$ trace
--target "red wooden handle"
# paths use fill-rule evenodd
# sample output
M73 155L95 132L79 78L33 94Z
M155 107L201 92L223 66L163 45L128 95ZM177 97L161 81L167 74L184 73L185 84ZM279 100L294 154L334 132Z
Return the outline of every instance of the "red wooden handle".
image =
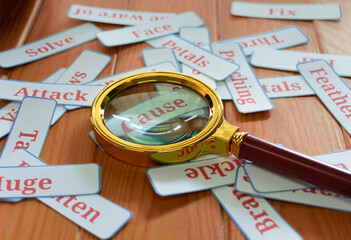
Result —
M347 197L351 197L351 172L322 162L306 155L280 147L274 144L250 135L247 135L241 144L239 156L240 157L251 161L258 165L282 174L311 184L343 195Z

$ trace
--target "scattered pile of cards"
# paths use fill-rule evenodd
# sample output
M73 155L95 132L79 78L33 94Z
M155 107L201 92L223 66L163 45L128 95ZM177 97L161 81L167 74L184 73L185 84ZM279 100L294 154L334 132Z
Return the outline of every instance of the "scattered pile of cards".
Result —
M261 168L254 164L234 157L203 156L191 162L167 166L149 168L147 174L156 193L162 196L166 196L201 191L210 189L227 213L242 231L248 239L274 239L283 236L287 239L302 239L284 220L264 198L291 202L313 206L351 212L351 200L340 195L308 185ZM351 169L351 150L338 152L315 156L318 159L329 164L332 164L347 170Z
M350 89L338 75L351 77L351 57L279 50L309 42L309 38L296 26L290 26L263 33L211 43L209 31L204 25L204 21L192 11L179 14L142 12L100 8L73 4L66 15L71 18L89 21L132 26L104 32L91 23L86 23L26 45L0 53L0 66L4 68L12 67L38 60L96 39L106 46L111 47L145 41L152 47L142 50L145 67L99 79L95 79L110 61L110 56L90 50L85 50L68 69L60 69L40 83L14 80L0 79L0 98L13 101L0 109L0 137L8 136L0 157L0 199L15 202L28 197L35 197L93 234L101 238L110 238L131 218L131 212L98 195L101 187L99 166L95 164L85 164L50 166L38 158L51 125L60 119L67 110L90 106L96 95L106 86L124 76L144 71L168 71L181 72L198 78L216 90L223 100L232 100L240 113L250 113L270 110L274 108L270 98L317 95L345 129L351 134L351 110ZM292 240L302 238L287 224L264 198L269 198L346 211L351 211L351 200L322 189L318 189L264 170L242 159L208 156L188 163L152 168L146 172L157 194L164 196L200 191L210 189L224 208L248 238L270 239L284 235ZM341 19L341 7L337 4L261 4L234 1L231 10L232 15L262 18L310 20L330 20ZM260 79L256 76L251 66L299 72L301 75ZM349 151L316 156L321 160L350 170ZM246 58L251 55L250 63ZM89 135L94 139L92 131Z

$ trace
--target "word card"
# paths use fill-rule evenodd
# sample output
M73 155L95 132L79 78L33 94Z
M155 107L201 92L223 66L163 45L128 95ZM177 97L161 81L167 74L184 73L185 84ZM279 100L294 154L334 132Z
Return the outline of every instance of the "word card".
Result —
M148 168L147 174L152 185L155 191L158 195L165 196L200 191L224 185L232 184L235 177L237 167L241 166L245 161L245 160L232 157L227 158L225 157L215 157L215 158L178 164L158 167Z
M1 138L6 135L10 131L19 107L21 103L22 102L10 102L10 103L6 105L2 108L0 110L0 138ZM54 73L44 80L41 82L49 83L53 83L61 76L62 76L66 69L60 69ZM63 106L59 105L57 105L55 110L53 118L51 124L52 126L66 111L66 110Z
M10 133L3 148L0 156L0 160L13 152L18 149L26 149L36 156L39 156L46 138L48 131L50 127L54 111L56 107L56 101L49 99L45 99L28 97L23 100L19 108L17 115L15 119Z
M143 49L142 52L143 59L146 66L149 66L157 64L164 62L170 62L176 67L179 72L181 71L181 68L177 59L172 49L166 48L153 48L149 49Z
M179 32L179 28L189 26L198 27L196 26L201 26L205 23L198 15L193 12L189 11L175 16L170 18L158 21L154 23L149 23L144 25L140 25L136 26L123 28L97 33L96 35L103 45L108 46L116 46L133 43L139 42L163 36Z
M232 185L212 189L211 191L224 209L230 217L235 223L247 239L265 239L269 240L274 239L281 239L283 235L285 239L303 239L278 213L269 203L268 201L263 198L257 197L237 191Z
M98 93L105 87L101 86L97 86L57 84L51 84L32 82L12 80L0 79L0 95L2 99L12 100L17 101L22 101L23 98L29 96L34 97L54 99L59 104L69 105L90 106Z
M269 192L284 191L288 191L306 188L310 188L314 186L312 186L294 179L282 175L261 167L255 164L245 164L244 169L247 174L254 189L258 192L263 192L267 193ZM345 170L351 170L351 150L344 151L336 152L314 156L314 158L319 160L322 162L336 166Z
M60 79L67 70L66 68L63 68L58 70L47 78L42 81L42 83L56 83L58 79ZM52 125L56 123L64 114L67 110L63 105L57 105L55 110L51 124Z
M132 215L130 211L121 207L97 194L92 195L81 196L53 197L42 197L37 199L42 202L78 225L94 235L102 239L112 238L130 219ZM1 159L0 164L11 166L43 166L48 165L24 150L17 150L5 159Z
M210 35L208 28L203 27L199 28L192 28L186 27L188 28L181 28L179 34L180 37L210 52L211 52L210 46L208 44L211 44ZM212 78L208 76L203 74L196 70L182 63L182 67L183 73L194 77L204 82L214 89L215 89L217 85L215 80ZM203 45L203 44L207 44L207 45Z
M96 39L96 33L102 31L94 25L90 23L85 23L78 26L42 39L36 41L22 46L20 47L4 51L0 53L0 66L4 68L8 68L30 62L47 57L52 55L72 48L95 39Z
M243 166L246 173L254 190L260 193L267 193L285 191L289 191L302 189L313 188L314 186L297 180L293 178L289 178L285 176L270 170L261 167L255 164L250 164L248 163Z
M188 41L193 43L195 45L199 46L203 45L207 45L211 43L210 37L210 33L208 28L206 27L182 27L179 32L179 36L184 39ZM209 50L210 52L210 49L206 49Z
M239 112L244 113L248 113L271 110L274 106L259 83L257 78L254 72L251 67L248 63L246 57L242 51L240 46L238 43L234 43L228 42L229 43L213 44L211 45L213 52L229 61L237 63L241 68L224 80L229 91L232 96L234 103Z
M295 75L293 76L278 77L266 78L259 78L259 82L267 95L270 98L294 97L299 96L315 95L314 91L304 79L301 75Z
M124 25L137 25L144 24L157 21L177 15L174 13L167 13L149 12L135 11L115 9L104 8L88 6L85 5L73 4L70 8L67 13L67 17L81 20L106 23Z
M339 55L323 54L302 52L282 50L275 50L263 47L257 47L254 51L251 57L250 62L253 66L280 70L293 71L298 71L296 67L297 64L305 62L312 61L317 59L321 59L327 61L339 75L349 77L351 77L351 70L349 67L351 63L351 56L343 56Z
M97 77L110 61L111 57L108 55L91 50L84 50L76 60L72 64L67 70L56 82L62 84L81 84L92 81Z
M302 31L298 26L290 26L282 28L276 30L257 34L242 37L215 42L215 43L234 42L238 42L246 55L251 55L255 47L265 47L273 49L281 49L303 44L308 43L309 39Z
M223 80L239 68L238 65L225 60L181 38L174 35L167 36L147 41L148 44L156 48L163 47L169 48L173 49L179 61L200 72L211 77L216 80Z
M232 97L224 81L217 81L216 84L216 89L215 89L217 93L223 101L224 100L232 100Z
M245 174L245 171L243 167L239 167L237 171L235 182L235 187L238 191L256 196L272 199L301 204L342 211L351 212L351 199L346 198L342 196L323 189L308 189L289 191L269 193L259 193L255 191L250 183L248 178Z
M26 198L31 197L62 196L95 194L99 192L101 188L100 179L100 167L94 163L87 164L62 165L50 166L32 166L23 168L21 167L0 167L0 198L22 197Z
M231 14L239 16L259 18L278 19L303 20L336 20L342 18L341 6L337 4L285 4L253 3L234 1L231 6Z
M338 75L333 69L326 61L320 60L316 60L306 63L298 64L297 67L300 73L308 83L315 92L318 97L329 110L337 120L345 129L351 136L351 90L348 86Z
M67 70L61 78L56 81L56 83L67 84L73 84L80 85L94 80L101 72L111 60L110 56L91 50L84 50L80 55ZM70 106L69 110L80 108L78 106L74 107Z

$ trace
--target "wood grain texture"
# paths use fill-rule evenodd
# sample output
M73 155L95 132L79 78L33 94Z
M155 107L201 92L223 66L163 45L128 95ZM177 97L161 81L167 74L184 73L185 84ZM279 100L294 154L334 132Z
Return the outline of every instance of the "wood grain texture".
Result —
M100 194L115 203L132 211L133 216L129 223L112 238L116 239L245 239L242 233L220 206L210 191L166 197L156 195L145 173L148 168L133 166L119 161L102 152L88 136L88 132L92 129L89 118L90 112L89 108L82 108L68 112L51 128L40 157L49 164L67 164L96 162L101 166L102 176L102 189ZM81 4L100 7L131 10L180 13L186 11L194 11L205 20L206 26L210 29L212 41L223 40L268 31L296 24L311 39L307 44L291 48L290 50L347 55L351 55L350 24L351 2L347 0L333 1L342 5L343 17L340 21L296 21L257 19L232 16L229 11L231 0L170 0L166 1L158 0L95 0L83 1L35 0L27 1L27 5L18 7L17 15L23 17L10 19L1 27L0 50L5 50L40 39L83 23L84 21L67 18L66 14L71 4ZM318 99L314 96L273 99L275 108L268 112L249 114L240 114L231 101L224 101L225 117L227 121L254 135L272 142L279 142L290 148L309 155L313 155L348 149L351 145L351 138ZM35 199L27 199L17 203L0 202L0 239L97 239L95 237ZM119 47L105 47L97 39L77 47L43 59L7 70L0 69L1 77L26 81L39 82L60 68L67 68L86 48L109 54L112 59L99 78L145 66L140 52L145 48L151 48L145 42ZM350 233L351 214L342 212L277 201L269 201L275 208L304 239L349 239ZM288 76L296 73L253 68L258 77ZM102 31L124 27L118 25L95 23ZM317 1L311 0L287 1L281 0L282 3L294 2L298 3L331 2L330 0ZM0 149L4 145L6 137L0 140ZM0 107L8 101L0 100ZM344 78L349 84L350 78ZM272 2L267 0L259 2Z

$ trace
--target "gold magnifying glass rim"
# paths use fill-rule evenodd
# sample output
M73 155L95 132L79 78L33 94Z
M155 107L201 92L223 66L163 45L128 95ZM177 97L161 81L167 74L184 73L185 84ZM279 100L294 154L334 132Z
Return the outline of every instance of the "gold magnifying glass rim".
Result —
M96 97L92 105L91 114L91 120L94 130L106 141L116 147L132 151L146 153L150 154L177 151L189 146L202 142L214 133L224 120L223 119L223 109L222 102L216 92L211 87L199 80L191 76L182 73L162 71L153 71L151 72L143 72L127 76L116 81L104 88ZM166 83L184 86L199 94L209 105L210 112L211 114L210 119L204 129L194 136L186 140L175 143L164 145L146 145L129 142L116 136L105 126L104 115L106 107L111 100L127 88L143 84L146 83Z

